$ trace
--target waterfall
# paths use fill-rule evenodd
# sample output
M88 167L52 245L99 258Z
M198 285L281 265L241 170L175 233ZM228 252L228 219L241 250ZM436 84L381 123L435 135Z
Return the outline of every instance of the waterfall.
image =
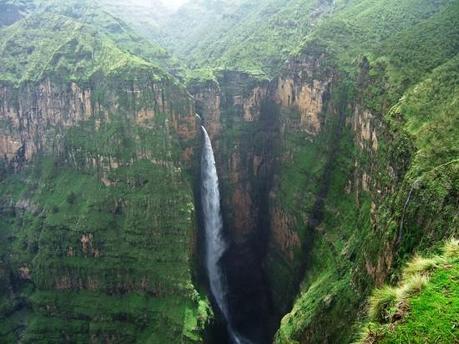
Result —
M232 328L227 299L227 288L226 279L221 267L220 261L227 247L223 234L223 225L221 211L219 186L214 154L211 142L208 134L205 128L201 126L204 138L204 142L201 160L201 197L205 235L205 264L209 280L210 290L220 311L225 319L231 340L236 344L249 344L250 342L241 336Z

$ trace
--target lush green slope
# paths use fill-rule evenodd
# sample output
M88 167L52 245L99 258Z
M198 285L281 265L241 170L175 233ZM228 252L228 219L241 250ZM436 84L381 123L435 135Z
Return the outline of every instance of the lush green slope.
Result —
M151 63L158 65L167 71L177 76L182 77L184 73L184 69L182 63L175 58L168 52L157 44L142 37L140 28L136 31L119 18L126 18L132 26L132 16L130 14L131 3L126 3L124 8L126 12L112 11L111 10L115 3L108 4L103 1L82 1L68 0L64 2L60 1L46 1L41 3L40 9L44 11L56 13L71 17L92 27L95 31L104 33L120 48L129 52L134 55L142 57ZM142 8L138 9L134 7L131 11L144 15L148 15ZM119 16L116 17L110 13L113 13ZM165 10L161 8L158 11Z
M143 0L134 0L127 2L123 0L97 0L105 10L117 18L121 18L134 30L152 42L154 42L153 37L158 37L160 28L166 19L175 12L168 6L168 1L156 0L145 1Z
M352 340L354 329L348 325L356 319L362 298L382 278L395 277L399 268L417 247L428 251L438 242L451 235L457 235L459 228L457 220L459 136L457 53L458 53L458 2L398 2L361 1L353 3L322 22L306 40L297 57L308 56L322 50L331 65L350 81L346 103L356 107L347 116L349 120L364 108L372 113L371 127L375 129L378 137L378 150L358 148L362 143L355 133L346 134L347 127L339 145L338 158L334 160L327 197L324 202L323 222L312 232L307 231L308 227L300 222L296 230L308 241L313 241L306 257L308 268L292 312L284 318L276 338L279 343L307 343L325 340L332 342L347 342ZM323 162L310 156L322 145L320 136L313 141L320 146L298 148L299 155L283 166L281 184L281 202L286 212L298 217L309 216L313 209L310 198L298 198L292 190L309 190L319 179ZM362 174L371 178L366 190L360 190ZM273 280L282 273L272 275Z
M422 29L429 33L412 47L398 47L398 56L393 56L401 63L410 64L410 55L415 54L424 57L424 66L418 64L417 68L425 68L427 64L438 65L438 60L433 56L423 53L423 49L431 49L437 54L441 53L440 45L448 41L449 51L457 51L457 40L454 29L455 20L454 11L449 10L426 23L424 21L444 9L447 4L454 5L455 1L422 1L384 2L371 0L328 2L330 1L256 1L247 0L213 2L207 1L191 2L172 15L161 26L163 34L157 39L192 66L234 69L272 76L292 53L300 51L307 41L316 39L327 43L327 47L336 58L351 63L360 54L368 54L379 57L383 51L389 51L391 45L402 44ZM425 44L433 37L441 38L432 45Z
M227 1L215 2L209 1L191 2L174 15L164 26L165 37L162 41L164 45L170 46L177 55L187 60L193 66L209 66L221 68L249 71L255 74L269 74L283 63L293 48L297 46L309 31L318 18L330 9L331 4L326 1L322 2L298 0L280 1L275 0L265 1L252 1Z
M289 55L301 42L306 34L310 32L322 16L330 12L333 6L331 1L297 0L280 1L276 0L263 1L245 0L226 0L218 1L200 0L187 2L178 11L167 14L158 21L148 18L147 12L136 15L157 28L145 33L151 40L158 42L175 54L193 68L206 67L230 69L244 71L265 76L273 76ZM126 20L130 10L128 5L124 4L125 12L117 11L118 15Z
M10 82L17 85L25 81L39 81L46 75L53 75L58 78L77 81L85 81L95 74L100 73L107 75L118 70L135 67L153 70L153 66L146 61L136 56L130 54L120 49L111 41L85 25L68 17L54 14L45 13L26 18L2 30L0 45L1 53L0 57L1 61L0 74L3 81ZM163 72L158 70L158 74Z
M459 245L455 239L446 244L441 255L437 255L430 258L416 257L403 269L403 278L397 287L387 286L374 291L369 303L370 322L365 324L360 343L454 343L459 340L459 330L458 326L459 318Z
M3 29L0 42L2 63L1 76L17 83L23 80L38 80L41 74L48 73L53 70L58 74L73 80L75 79L86 80L97 72L108 74L118 69L129 66L146 67L151 70L156 69L156 73L160 77L170 72L179 76L183 75L183 70L180 64L163 49L153 43L147 41L136 33L123 22L112 16L95 3L87 1L81 2L68 1L63 1L37 3L29 17Z

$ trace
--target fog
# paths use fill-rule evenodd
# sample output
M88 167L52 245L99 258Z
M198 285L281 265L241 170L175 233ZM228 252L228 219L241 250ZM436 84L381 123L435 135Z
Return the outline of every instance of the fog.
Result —
M166 7L174 10L178 8L186 2L190 1L188 0L129 0L124 2L130 3L134 6L145 7L155 7L159 3Z

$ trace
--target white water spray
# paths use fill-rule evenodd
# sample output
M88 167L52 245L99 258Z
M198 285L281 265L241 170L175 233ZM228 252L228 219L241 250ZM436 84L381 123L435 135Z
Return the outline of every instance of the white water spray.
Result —
M232 327L227 301L227 289L226 280L220 265L220 261L227 247L223 234L223 225L221 213L219 186L214 154L209 136L205 128L201 126L204 138L204 142L201 160L201 197L206 244L205 260L207 273L209 278L210 290L218 307L227 323L228 331L232 340L236 344L251 344L248 340L239 335Z

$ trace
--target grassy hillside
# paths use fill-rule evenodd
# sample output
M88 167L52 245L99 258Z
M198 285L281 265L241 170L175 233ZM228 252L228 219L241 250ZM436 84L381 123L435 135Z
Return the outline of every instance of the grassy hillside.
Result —
M103 1L82 1L68 0L66 1L46 1L41 3L40 9L49 12L57 13L73 18L90 26L98 32L102 32L106 35L120 48L134 55L139 56L150 62L179 77L183 77L184 71L183 63L171 55L168 51L151 40L145 39L142 35L142 31L136 26L132 26L132 15L135 13L146 16L150 15L144 9L135 7L134 4L128 3L123 12L112 10L116 6L116 2L107 3ZM157 8L157 12L166 11L166 8ZM126 18L129 25L120 18Z
M135 14L139 21L143 21L156 28L147 32L138 27L137 31L141 31L151 40L158 42L184 61L191 68L207 67L239 70L265 76L273 76L285 60L324 15L330 12L333 6L331 1L299 0L280 1L276 0L263 1L243 0L226 0L218 1L201 0L188 2L176 12L170 13L165 12L163 17L158 21L151 17L147 11ZM110 10L126 20L132 11L127 4L116 6L125 9L113 11L113 4ZM155 7L156 11L161 12L161 7Z
M145 68L155 72L159 78L163 77L169 72L182 76L183 70L179 63L174 59L163 49L143 39L124 23L103 10L99 5L93 3L66 1L68 2L37 3L31 15L3 29L0 44L2 64L0 72L4 80L8 80L16 83L27 80L38 80L42 74L54 71L58 74L73 80L86 80L96 73L109 74L113 71L128 67Z
M369 301L369 322L364 327L359 343L456 343L459 339L459 282L459 245L455 239L446 244L440 254L427 258L418 256L410 261L403 270L402 279L396 287L386 286L374 291Z
M81 23L65 16L45 13L26 18L2 30L2 35L0 39L1 59L0 75L2 80L17 85L26 81L40 81L44 75L52 75L68 80L85 81L95 74L100 73L107 75L118 70L135 67L154 70L154 66L141 58L130 54L117 47L112 41ZM164 73L156 68L159 75Z
M457 42L451 29L455 22L452 11L437 15L448 5L457 6L454 1L422 1L384 2L372 0L346 1L331 2L327 1L299 0L280 1L272 0L262 2L249 0L233 1L206 1L188 2L177 12L166 17L159 26L159 33L151 34L150 38L158 41L193 67L208 67L240 70L273 77L291 53L300 52L307 42L315 39L325 42L336 58L351 63L360 54L367 54L373 57L380 56L383 51L389 51L391 45L401 42L420 30L430 30L425 39L412 49L406 49L401 61L408 62L410 54L419 54L430 46L423 44L432 36L441 37L441 42L435 43L436 47L444 42L452 42L449 46L450 50L457 50ZM433 19L431 25L423 22L433 15L441 16L450 15L450 19L441 18ZM435 59L423 62L437 65ZM422 21L421 27L414 27Z
M347 104L371 111L373 118L372 126L378 133L378 150L374 152L359 148L356 138L345 132L339 146L339 156L334 162L328 193L324 205L324 220L314 233L307 232L307 226L300 222L295 230L313 243L306 258L309 266L292 310L283 320L276 338L277 343L311 343L323 340L342 343L351 341L356 329L348 325L360 316L362 295L366 295L379 278L397 278L400 268L415 250L429 251L445 238L458 233L459 227L457 215L459 166L459 134L458 89L459 83L457 59L459 26L457 20L459 11L458 2L405 1L401 2L356 1L322 21L298 51L297 57L306 56L322 50L329 62L348 82ZM281 190L288 190L282 203L285 211L299 218L312 211L311 201L289 197L291 190L303 190L316 183L322 170L316 170L323 162L309 157L318 148L304 145L303 153L282 168ZM361 173L371 174L370 184L367 191L359 189ZM313 140L320 145L321 136ZM354 113L347 112L349 120Z

